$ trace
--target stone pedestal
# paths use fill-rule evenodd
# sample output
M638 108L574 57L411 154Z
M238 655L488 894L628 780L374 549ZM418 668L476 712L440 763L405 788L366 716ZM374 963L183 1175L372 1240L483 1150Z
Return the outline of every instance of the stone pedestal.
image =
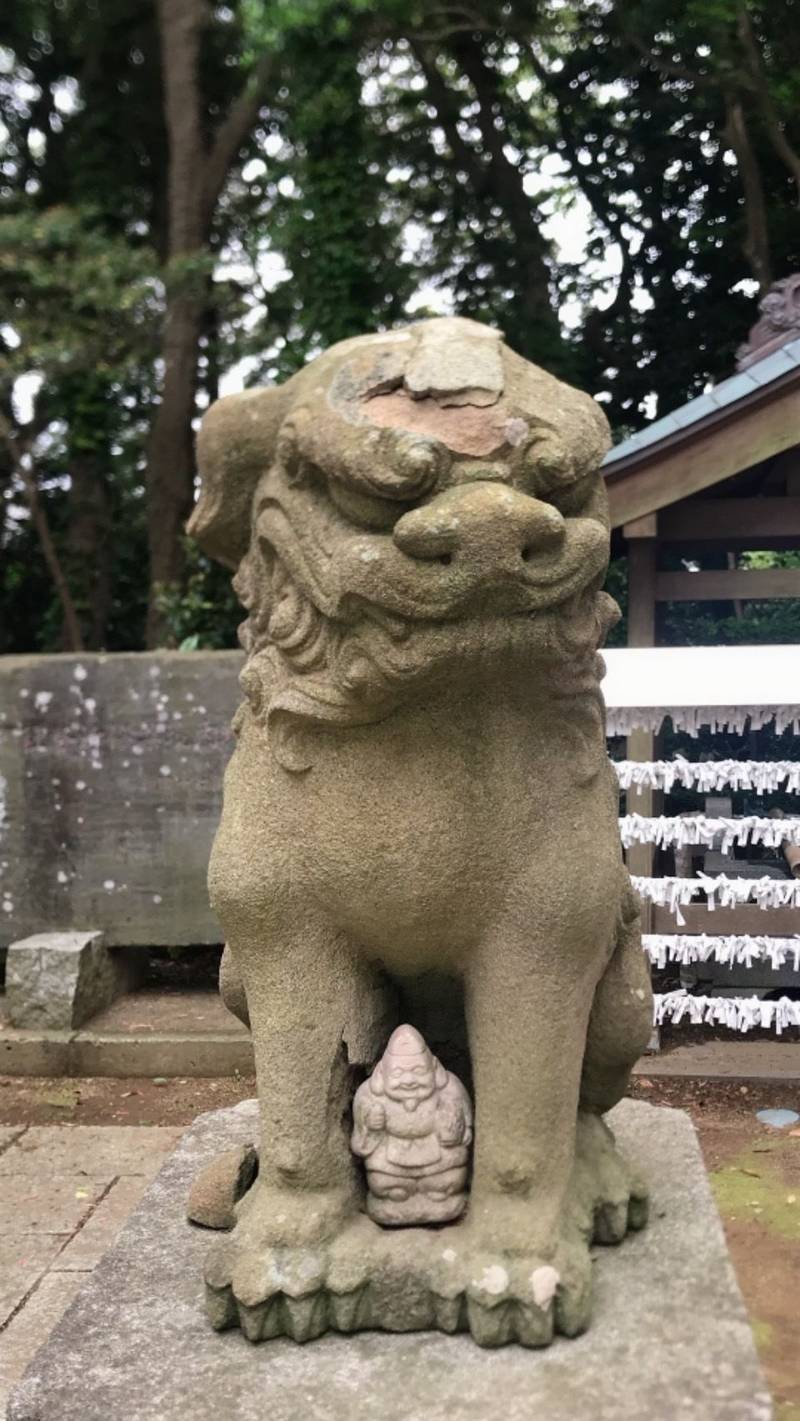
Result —
M256 1137L255 1102L200 1117L183 1138L120 1237L62 1320L10 1399L7 1421L199 1421L235 1416L236 1421L354 1421L573 1421L674 1421L769 1421L772 1411L692 1125L683 1113L626 1100L608 1117L623 1149L643 1166L652 1182L651 1224L619 1247L596 1250L595 1317L589 1333L575 1340L558 1339L541 1353L513 1346L487 1352L466 1337L434 1334L328 1336L303 1346L284 1339L252 1346L239 1332L213 1333L203 1313L202 1263L213 1236L184 1222L186 1199L195 1171L219 1153Z

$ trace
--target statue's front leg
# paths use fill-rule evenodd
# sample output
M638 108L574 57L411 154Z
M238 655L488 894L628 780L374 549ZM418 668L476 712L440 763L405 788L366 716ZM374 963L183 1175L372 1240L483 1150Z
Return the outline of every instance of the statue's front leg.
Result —
M490 1346L516 1339L530 1345L546 1345L555 1330L573 1335L588 1325L590 1304L589 1238L572 1216L572 1181L581 1066L593 988L591 964L571 968L551 940L538 943L529 931L522 935L517 927L487 944L471 963L466 980L467 1014L475 1090L475 1146L473 1179L467 1217L458 1230L469 1276L468 1303L469 1324L476 1340Z
M281 923L272 919L259 933L229 933L229 945L246 990L255 1053L260 1111L259 1170L257 1179L239 1206L235 1229L215 1245L206 1268L209 1313L218 1327L238 1322L252 1340L286 1331L301 1341L324 1330L328 1246L361 1208L362 1193L348 1138L348 1117L353 1085L346 1043L356 1023L364 1036L363 968L347 945L329 926L298 912ZM363 1013L357 1024L353 1018L358 1008Z

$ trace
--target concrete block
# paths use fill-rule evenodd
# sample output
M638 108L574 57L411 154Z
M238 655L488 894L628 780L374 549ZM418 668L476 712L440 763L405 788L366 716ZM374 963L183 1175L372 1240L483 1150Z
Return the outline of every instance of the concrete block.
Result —
M0 1012L0 1073L13 1076L56 1077L71 1075L70 1057L72 1032L45 1032L27 1031L11 1027L3 1018L4 1013Z
M212 1077L254 1074L254 1059L252 1042L248 1034L218 1033L179 1033L115 1035L103 1035L87 1030L76 1034L70 1046L70 1074L76 1076L98 1076L119 1077L159 1075L169 1077Z
M203 1313L200 1276L210 1237L185 1223L186 1198L195 1173L217 1155L252 1139L256 1121L251 1104L201 1117L185 1135L119 1237L31 1365L9 1402L8 1421L103 1421L122 1415L142 1421L182 1421L233 1415L240 1421L286 1421L381 1417L383 1421L549 1421L647 1421L672 1417L693 1421L769 1421L772 1411L692 1124L684 1113L626 1100L610 1117L623 1149L648 1166L653 1192L652 1223L619 1248L598 1249L595 1265L595 1318L588 1334L538 1352L511 1346L487 1353L466 1337L435 1334L326 1336L302 1347L285 1338L253 1346L237 1331L214 1335Z
M244 660L241 652L163 652L1 657L0 662L0 900L0 947L38 931L85 923L104 931L107 945L151 947L221 942L220 932L209 909L206 881L209 853L219 818L224 768L235 744L229 723L241 698L237 677Z
M23 1029L71 1030L81 1025L109 1005L118 996L132 988L140 978L146 965L141 955L119 950L112 952L105 946L102 932L39 933L11 944L8 950L6 969L6 1007L10 1024Z

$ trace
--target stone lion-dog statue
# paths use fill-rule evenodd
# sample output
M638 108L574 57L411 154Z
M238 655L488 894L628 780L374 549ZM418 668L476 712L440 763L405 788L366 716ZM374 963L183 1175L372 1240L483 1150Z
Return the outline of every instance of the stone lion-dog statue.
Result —
M617 1150L602 1117L621 1097L651 1029L651 993L634 898L619 846L617 784L606 754L599 646L619 612L602 587L610 549L606 496L598 468L608 445L607 423L597 404L508 349L499 332L468 320L442 317L338 343L279 387L228 396L208 411L198 439L202 492L188 529L208 553L236 569L234 586L245 608L243 694L209 878L212 904L226 937L222 995L253 1029L260 1109L260 1170L206 1264L207 1306L216 1328L238 1325L254 1341L285 1334L303 1342L328 1330L469 1330L478 1344L539 1346L587 1328L591 1307L590 1245L616 1243L646 1222L647 1192ZM365 1214L364 1168L349 1146L353 1093L400 1020L413 1020L413 991L431 980L465 1026L475 1110L473 1166L465 1215L444 1227L386 1229ZM435 1053L447 1061L447 1027L441 1027Z

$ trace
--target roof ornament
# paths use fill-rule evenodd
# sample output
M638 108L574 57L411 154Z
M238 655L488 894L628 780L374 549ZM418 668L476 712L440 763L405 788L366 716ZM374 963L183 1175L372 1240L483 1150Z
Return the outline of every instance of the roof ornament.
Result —
M800 274L794 274L775 282L762 298L759 304L760 318L751 329L747 339L736 351L737 371L743 371L756 362L764 358L794 339L800 338Z

